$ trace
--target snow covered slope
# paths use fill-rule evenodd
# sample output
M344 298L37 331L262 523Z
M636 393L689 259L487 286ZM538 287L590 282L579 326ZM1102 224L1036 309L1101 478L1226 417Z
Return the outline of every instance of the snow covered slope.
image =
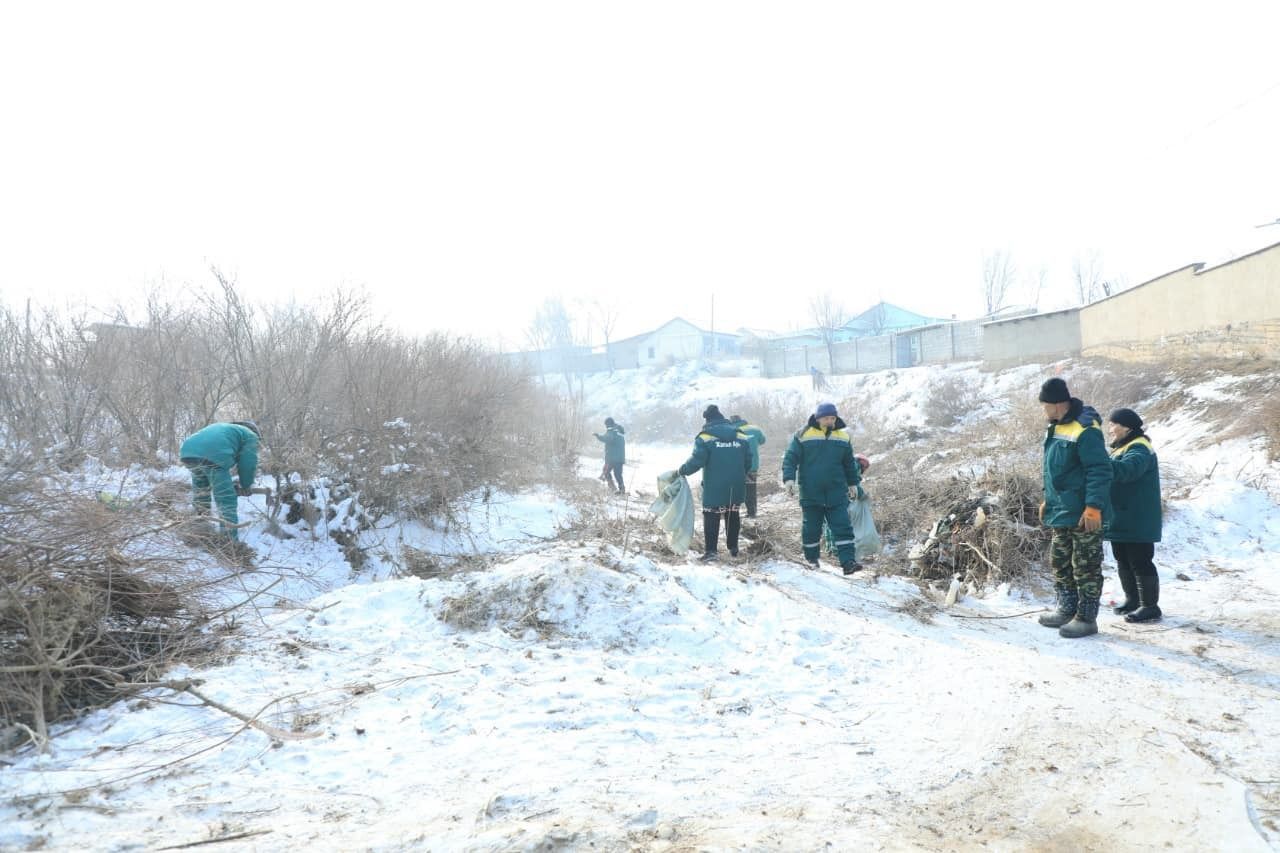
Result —
M1280 549L1280 509L1268 494L1275 472L1262 443L1245 436L1215 447L1211 427L1189 413L1156 441L1182 470L1156 558L1164 581L1164 622L1135 626L1105 612L1099 637L1067 642L1034 621L1044 602L1007 588L941 611L908 579L806 571L786 558L703 565L683 557L644 555L573 536L549 539L546 521L568 511L537 495L528 509L488 517L484 570L332 587L300 607L264 609L232 636L225 660L172 676L202 679L201 694L287 734L277 739L191 697L166 694L96 712L60 734L48 755L19 754L1 771L0 848L152 849L221 838L220 850L869 849L902 850L1268 850L1280 843L1280 712L1280 571L1270 556ZM702 375L665 388L640 371L590 388L598 412L686 403L691 412L750 383L750 392L811 405L808 382ZM936 371L832 378L836 399L856 398L910 420ZM949 367L994 399L1038 383L1038 368L995 374ZM681 462L687 446L634 444L633 483ZM643 510L602 495L624 524L646 524ZM435 550L466 550L471 544L435 539ZM786 503L768 503L764 512L795 512ZM424 544L425 531L402 534Z

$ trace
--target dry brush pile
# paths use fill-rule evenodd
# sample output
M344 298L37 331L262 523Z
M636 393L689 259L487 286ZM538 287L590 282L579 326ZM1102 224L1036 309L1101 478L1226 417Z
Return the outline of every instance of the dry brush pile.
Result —
M176 523L156 502L137 504L79 492L43 461L29 454L0 454L0 661L0 702L5 748L28 742L41 746L48 741L50 725L154 685L170 665L210 649L215 635L205 630L213 616L208 602L213 591L208 582L193 574L180 554L166 554L154 547L155 537Z

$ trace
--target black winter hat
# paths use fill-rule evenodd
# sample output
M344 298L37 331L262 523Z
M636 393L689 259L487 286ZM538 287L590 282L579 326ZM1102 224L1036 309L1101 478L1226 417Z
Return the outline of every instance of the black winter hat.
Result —
M1143 427L1143 422L1139 415L1131 409L1127 408L1118 408L1111 412L1109 419L1110 422L1126 427L1131 430L1139 430Z
M615 426L615 420L611 417L607 417L604 421L604 425L607 427Z
M242 426L249 429L257 436L261 439L261 433L259 428L254 420L244 420L240 421L234 421L233 424Z
M718 408L717 404L711 404L703 412L704 421L709 422L713 420L722 420L723 416Z
M1044 403L1060 403L1069 402L1071 398L1066 382L1058 377L1052 377L1044 382L1039 393L1039 402Z

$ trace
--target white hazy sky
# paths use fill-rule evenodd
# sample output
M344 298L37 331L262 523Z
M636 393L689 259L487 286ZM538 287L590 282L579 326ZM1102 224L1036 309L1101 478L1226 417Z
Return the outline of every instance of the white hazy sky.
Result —
M0 8L0 296L13 301L112 303L159 285L178 291L211 284L211 265L236 278L256 301L310 300L341 285L365 290L378 316L411 333L444 328L516 346L543 299L600 300L622 314L614 337L645 331L677 314L702 325L720 328L807 326L809 296L830 290L854 312L882 298L926 314L977 316L983 254L1005 248L1024 272L1047 270L1043 308L1066 305L1073 256L1097 250L1107 274L1133 284L1194 261L1218 261L1280 240L1280 227L1255 228L1280 217L1280 2L895 3L601 2L577 3L9 3Z

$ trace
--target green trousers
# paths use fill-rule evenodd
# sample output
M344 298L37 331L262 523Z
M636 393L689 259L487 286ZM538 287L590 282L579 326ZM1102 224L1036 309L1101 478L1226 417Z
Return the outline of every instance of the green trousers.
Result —
M833 507L802 504L802 543L805 560L816 561L819 555L824 523L830 528L832 544L842 565L855 561L855 542L848 512L848 503Z
M221 525L221 531L232 539L238 539L238 530L234 525L238 525L238 495L230 470L212 464L196 462L184 462L192 474L193 504L198 514L206 518L210 514L211 500L216 500L220 516L226 524Z

